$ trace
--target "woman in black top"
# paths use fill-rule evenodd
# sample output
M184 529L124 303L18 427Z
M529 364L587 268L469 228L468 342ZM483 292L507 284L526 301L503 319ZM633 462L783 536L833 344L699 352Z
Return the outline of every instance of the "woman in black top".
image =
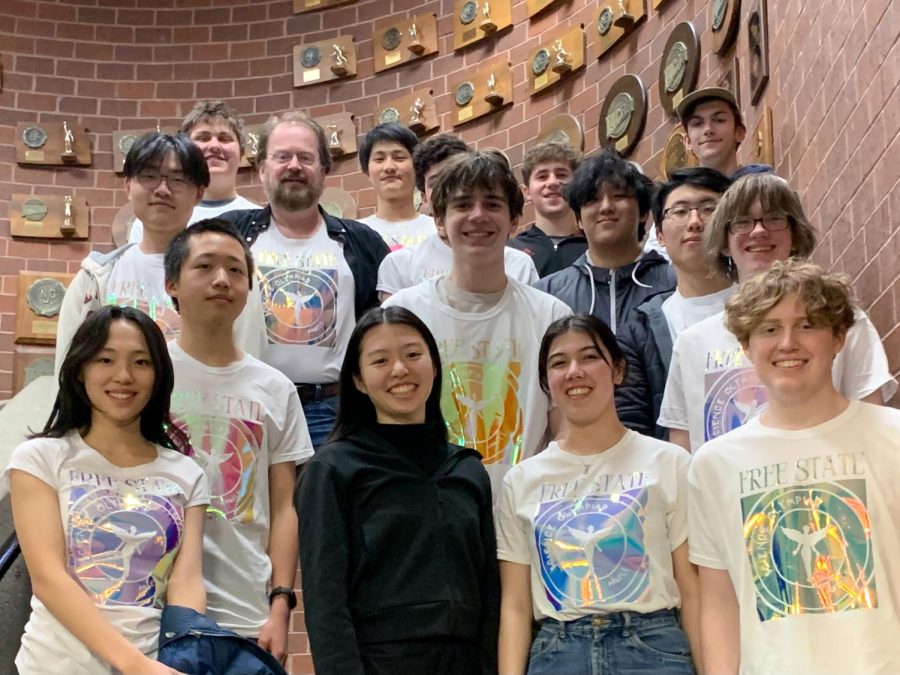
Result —
M495 672L499 607L499 582L490 483L476 451L448 444L440 402L441 366L436 342L427 327L407 309L374 308L361 318L350 338L341 373L340 407L332 437L306 466L296 497L300 528L300 558L305 617L316 675L451 673L458 675Z

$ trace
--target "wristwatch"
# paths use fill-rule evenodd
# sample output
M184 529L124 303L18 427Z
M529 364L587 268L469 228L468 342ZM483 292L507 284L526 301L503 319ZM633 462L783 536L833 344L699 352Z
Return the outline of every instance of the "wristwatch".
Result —
M289 610L293 610L298 604L296 593L292 588L280 586L271 589L269 596L269 604L271 605L276 595L284 595L287 597Z

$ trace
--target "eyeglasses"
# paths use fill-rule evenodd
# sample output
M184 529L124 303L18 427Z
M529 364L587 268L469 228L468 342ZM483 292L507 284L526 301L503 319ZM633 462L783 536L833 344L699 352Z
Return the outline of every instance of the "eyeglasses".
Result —
M663 218L669 218L674 225L682 225L688 223L692 212L696 210L699 220L705 224L712 216L717 206L717 202L705 202L695 206L678 205L668 208L663 211Z
M157 171L146 170L138 173L137 178L138 183L144 188L149 191L155 190L164 179L169 190L174 193L179 193L188 191L194 184L182 175L163 174Z
M771 213L758 218L750 216L741 216L731 221L728 225L730 232L734 234L744 234L752 232L755 228L757 223L761 223L764 229L769 232L781 231L787 228L789 224L789 219L787 215L783 213Z
M310 153L286 151L277 151L269 155L269 159L276 164L282 165L290 163L295 156L300 164L306 166L315 166L318 162L318 157Z

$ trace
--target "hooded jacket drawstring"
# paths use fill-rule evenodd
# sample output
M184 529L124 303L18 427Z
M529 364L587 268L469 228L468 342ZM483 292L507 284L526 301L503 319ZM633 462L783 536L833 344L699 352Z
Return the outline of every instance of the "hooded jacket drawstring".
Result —
M615 280L616 268L610 268L610 309L609 326L615 335L617 331L617 309L616 286ZM586 260L583 265L590 275L591 281L591 299L590 303L589 314L593 314L596 302L596 282L591 265ZM645 288L651 288L652 285L644 283L637 279L636 273L643 256L639 256L631 272L631 279L635 285Z

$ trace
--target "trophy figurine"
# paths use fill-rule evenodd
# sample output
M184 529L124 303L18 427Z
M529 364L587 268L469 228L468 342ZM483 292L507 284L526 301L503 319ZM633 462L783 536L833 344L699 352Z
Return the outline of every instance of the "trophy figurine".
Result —
M334 157L342 155L344 151L343 150L339 136L340 132L339 126L336 122L332 122L326 125L330 133L328 142L330 154Z
M417 25L414 19L413 19L410 24L408 32L409 34L409 40L408 49L415 54L418 55L422 54L425 50L425 46L420 42Z
M504 100L502 95L499 94L496 89L497 85L496 78L493 72L491 72L487 79L486 84L488 92L483 99L492 106L498 106L502 104Z
M333 62L330 69L335 76L340 77L345 76L348 72L347 66L348 60L343 51L342 47L338 44L333 44L333 50L331 55L333 59Z
M71 162L75 162L77 159L76 155L73 149L74 141L74 135L72 131L68 126L67 122L63 120L64 136L64 150L61 156L63 161L68 163Z
M424 103L418 96L410 107L410 119L409 126L411 130L418 134L425 131L425 123L422 118L422 114L424 107Z
M258 159L259 147L259 134L254 132L247 132L247 142L246 155L250 161L254 162Z
M486 33L490 33L497 30L497 25L491 17L491 8L489 0L485 0L482 5L482 15L483 17L479 28Z
M572 66L569 62L570 53L565 48L561 39L557 39L554 43L554 48L556 56L552 71L558 74L565 74L571 70Z
M73 224L72 204L73 200L71 195L66 195L64 198L64 220L60 230L63 235L70 236L75 234L75 228Z
M614 25L624 29L628 29L632 27L635 22L635 17L627 11L628 0L618 0L619 10L614 20Z

